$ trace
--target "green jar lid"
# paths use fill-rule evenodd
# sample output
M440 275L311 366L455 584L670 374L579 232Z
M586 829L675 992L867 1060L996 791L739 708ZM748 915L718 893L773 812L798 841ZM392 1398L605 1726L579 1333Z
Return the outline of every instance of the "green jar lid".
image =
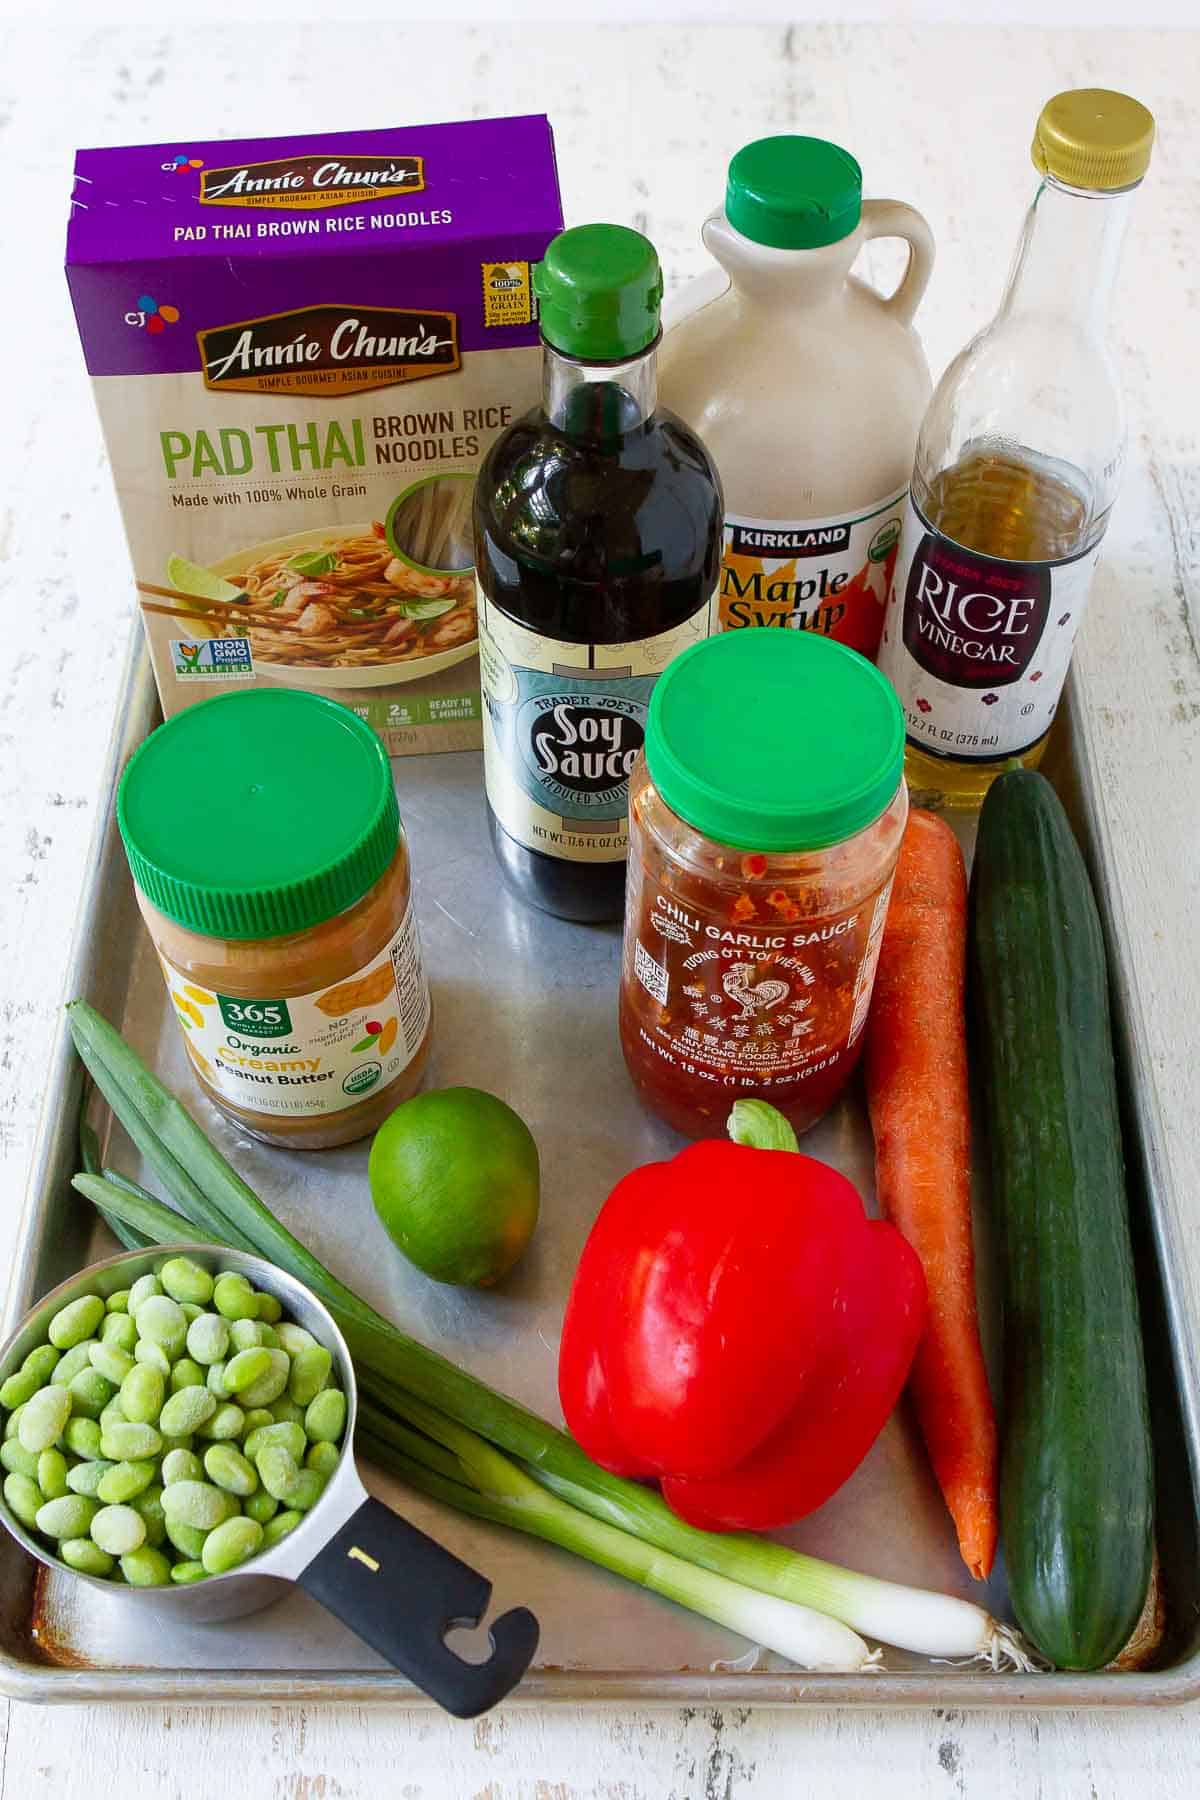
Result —
M554 238L533 273L533 285L540 304L539 323L544 340L561 353L584 361L618 361L638 354L654 342L659 332L663 282L657 252L643 234L619 225L595 224L568 229Z
M846 151L824 139L782 134L758 140L738 151L729 165L725 207L727 221L744 236L759 244L784 249L812 249L842 240L858 226L861 212L862 174L858 162Z
M129 761L118 790L117 820L137 888L161 913L195 932L236 941L278 937L322 924L358 901L387 869L397 849L399 817L388 757L373 730L345 706L297 690L259 688L215 697L187 709L154 731Z
M809 632L789 629L745 628L724 632L689 648L670 663L653 688L644 749L652 783L671 810L710 840L741 849L784 853L821 849L852 836L882 815L898 789L903 772L904 720L896 694L883 674L854 650Z

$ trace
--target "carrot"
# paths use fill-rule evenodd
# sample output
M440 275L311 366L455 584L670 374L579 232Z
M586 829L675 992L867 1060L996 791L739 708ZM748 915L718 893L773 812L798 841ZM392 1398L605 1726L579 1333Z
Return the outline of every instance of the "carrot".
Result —
M910 1375L910 1392L934 1473L954 1522L963 1559L976 1579L989 1575L995 1557L998 1525L996 1424L978 1331L970 1193L970 1130L964 993L967 889L962 853L949 826L931 813L913 809L903 840L882 943L865 1049L866 1090L875 1144L877 1191L882 1212L902 1231L920 1257L928 1283L928 1323Z

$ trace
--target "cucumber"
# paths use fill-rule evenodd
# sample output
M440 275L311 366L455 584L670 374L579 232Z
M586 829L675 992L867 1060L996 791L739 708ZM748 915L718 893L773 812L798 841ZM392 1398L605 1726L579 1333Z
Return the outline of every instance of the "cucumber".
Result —
M996 1209L1003 1243L1005 1418L1001 1473L1001 1526L1015 1619L1035 1646L1059 1668L1100 1668L1118 1654L1139 1619L1151 1572L1154 1496L1148 1400L1128 1216L1102 932L1087 872L1061 803L1044 776L1016 769L995 781L982 808L971 885L971 1006Z

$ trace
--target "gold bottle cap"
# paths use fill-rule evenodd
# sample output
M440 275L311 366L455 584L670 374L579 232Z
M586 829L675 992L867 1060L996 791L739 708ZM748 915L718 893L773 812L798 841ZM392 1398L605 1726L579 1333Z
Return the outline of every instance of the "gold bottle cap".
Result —
M1038 171L1072 187L1096 191L1113 191L1134 185L1144 177L1150 163L1155 127L1153 116L1140 102L1124 94L1102 89L1079 89L1060 93L1046 103L1036 124L1031 157Z

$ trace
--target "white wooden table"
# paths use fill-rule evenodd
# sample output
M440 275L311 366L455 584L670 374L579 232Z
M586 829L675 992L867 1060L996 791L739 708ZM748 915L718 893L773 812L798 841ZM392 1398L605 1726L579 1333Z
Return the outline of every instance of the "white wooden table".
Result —
M0 205L4 210L0 535L5 655L0 673L0 784L4 881L0 885L0 1269L14 1234L131 608L126 553L59 265L73 145L217 137L547 109L555 122L568 223L604 217L635 223L655 239L673 283L703 267L697 226L721 192L726 157L750 137L788 129L835 137L859 155L870 193L908 198L928 215L939 244L939 264L920 320L935 373L996 304L1032 181L1027 149L1039 103L1065 85L1123 85L1153 107L1162 131L1126 258L1117 311L1131 419L1131 462L1081 651L1101 732L1104 784L1120 844L1120 888L1137 926L1139 984L1175 1183L1200 1213L1194 1062L1200 979L1194 925L1200 893L1200 584L1196 254L1200 231L1200 35L892 27L485 28L334 24L306 26L221 24L163 2L160 24L96 30L80 6L54 27L0 27ZM502 1712L470 1725L405 1711L100 1709L43 1711L0 1703L0 1800L108 1800L119 1764L144 1800L323 1800L376 1793L422 1800L472 1795L494 1800L746 1800L766 1796L860 1797L873 1784L912 1795L1191 1796L1200 1766L1196 1715L803 1714L690 1711Z

